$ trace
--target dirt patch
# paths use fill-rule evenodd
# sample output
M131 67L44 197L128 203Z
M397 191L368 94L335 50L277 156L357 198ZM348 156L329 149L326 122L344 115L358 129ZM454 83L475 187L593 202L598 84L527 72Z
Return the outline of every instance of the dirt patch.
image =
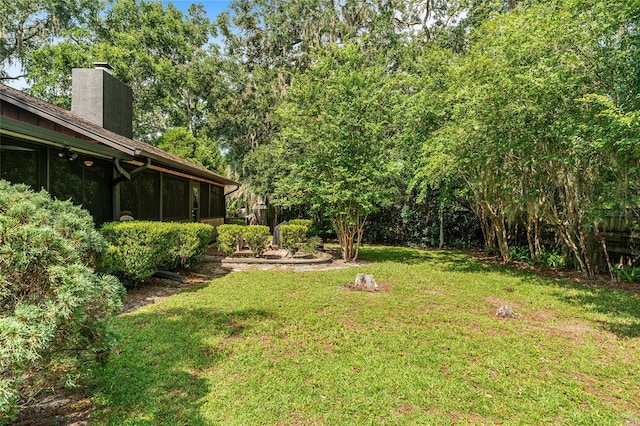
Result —
M19 418L12 424L22 426L82 426L86 425L94 408L90 399L84 398L77 395L62 396L58 395L52 395L38 400L29 402L24 405L20 406L20 411Z

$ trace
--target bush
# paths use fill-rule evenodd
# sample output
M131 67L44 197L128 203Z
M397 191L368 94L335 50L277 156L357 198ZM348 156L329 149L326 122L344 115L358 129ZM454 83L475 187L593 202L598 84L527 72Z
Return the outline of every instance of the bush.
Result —
M255 256L261 255L264 251L268 242L270 234L268 226L256 225L249 226L243 227L242 232L242 236L244 240L251 250Z
M289 221L289 225L297 225L307 227L305 228L310 229L312 222L312 220L306 219L293 219Z
M13 186L0 180L0 343L0 423L7 423L15 412L17 400L31 396L41 389L50 389L64 385L73 386L84 377L91 365L104 357L114 343L109 321L122 309L123 287L114 276L98 276L92 268L108 245L95 229L90 214L68 201L52 200L44 190L36 194L24 185Z
M627 266L625 267L620 267L615 269L616 277L620 280L632 282L640 282L640 268L632 266Z
M243 230L246 226L240 225L225 224L217 227L218 236L217 234L218 250L227 255L231 254L237 250L239 251L242 247L243 243L242 236Z
M102 232L107 241L111 244L103 260L103 268L108 272L118 276L129 283L135 285L154 275L158 270L173 269L179 266L186 267L200 263L204 257L210 239L213 228L209 225L197 223L174 223L129 221L108 223L103 226Z
M294 253L305 243L306 237L308 230L307 226L297 225L293 225L281 225L279 229L280 229L280 237L282 246Z
M515 261L519 261L530 262L531 258L529 248L522 246L509 246L509 256L511 260Z

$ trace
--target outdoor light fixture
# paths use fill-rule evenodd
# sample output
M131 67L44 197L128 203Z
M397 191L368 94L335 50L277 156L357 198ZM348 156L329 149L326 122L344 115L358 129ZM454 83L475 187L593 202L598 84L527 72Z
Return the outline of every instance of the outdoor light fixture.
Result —
M73 161L78 158L78 154L73 152L69 149L68 148L64 148L61 152L57 153L60 158L65 158L69 160L69 161Z
M93 166L94 162L90 160L86 160L83 162L86 167L90 167Z

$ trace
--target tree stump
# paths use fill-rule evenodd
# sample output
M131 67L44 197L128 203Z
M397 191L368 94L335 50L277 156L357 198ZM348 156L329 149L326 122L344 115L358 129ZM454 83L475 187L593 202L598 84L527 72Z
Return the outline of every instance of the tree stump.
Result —
M515 318L515 314L511 307L509 305L505 304L498 308L496 312L496 316L503 318Z
M378 286L373 276L369 274L357 274L354 284L352 288L358 290L364 290L372 292L379 290Z

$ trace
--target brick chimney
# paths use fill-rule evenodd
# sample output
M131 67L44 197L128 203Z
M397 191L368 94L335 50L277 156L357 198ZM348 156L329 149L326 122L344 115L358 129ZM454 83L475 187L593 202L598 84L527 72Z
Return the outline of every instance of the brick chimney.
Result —
M132 119L133 114L132 103L132 89L112 75L113 68L107 62L96 62L93 69L87 69L73 68L72 73L72 101L71 112L108 130L112 131L128 138L133 138Z

